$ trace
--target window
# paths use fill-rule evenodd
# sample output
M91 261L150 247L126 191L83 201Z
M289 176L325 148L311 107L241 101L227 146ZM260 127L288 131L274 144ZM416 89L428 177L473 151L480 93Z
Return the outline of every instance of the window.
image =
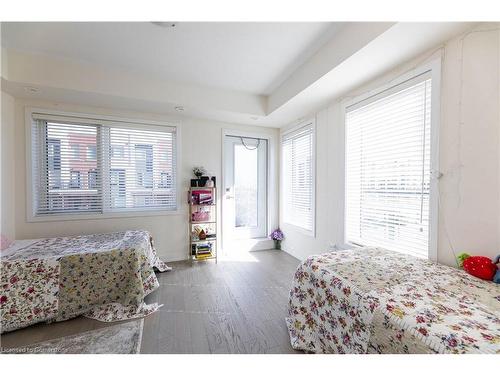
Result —
M70 177L69 188L74 189L80 189L81 187L81 176L80 171L70 171Z
M88 171L88 188L91 189L97 189L97 177L98 173L96 169L93 169Z
M96 143L97 139L97 128L91 125L87 126L46 121L35 124L32 132L34 143L33 148L33 170L35 178L33 186L35 204L38 216L56 213L60 214L68 212L98 212L102 206L96 191L82 185L81 174L98 167L96 161L90 162L75 157L74 150L80 145Z
M285 134L282 139L283 190L284 202L284 222L292 224L310 232L314 232L314 184L315 166L313 150L314 146L314 125L312 122L308 124Z
M160 175L160 181L158 185L159 188L171 188L172 186L172 181L173 183L172 177L169 173L165 172L161 172Z
M146 188L152 188L153 182L153 150L152 145L146 144L139 144L135 146L136 177L138 186Z
M74 143L70 145L71 151L71 153L74 159L78 159L79 157L79 152L80 152L79 148L79 144L76 144Z
M126 170L124 169L110 169L110 178L111 206L117 208L122 208L126 207L126 184L125 180Z
M97 156L97 152L96 147L95 145L88 145L87 148L87 159L90 160L95 160Z
M111 188L109 205L112 209L127 208L173 207L174 210L176 206L175 175L175 145L176 139L174 131L163 132L133 129L111 128L109 132L109 158L110 168L117 171L114 177L115 187ZM167 185L162 184L165 174L170 176L171 183ZM117 157L115 150L123 150L123 154L130 157Z
M32 141L32 156L33 210L34 216L45 216L72 213L102 214L110 212L164 210L177 210L177 193L175 188L176 164L176 129L172 127L112 122L108 120L101 121L72 118L68 121L63 117L34 113L31 135Z
M51 189L57 189L61 188L61 144L59 139L48 139L47 144L47 154L48 184Z
M122 145L113 145L115 146L111 146L111 157L122 158L125 156L124 150L124 146Z
M430 195L431 117L431 83L430 73L415 78L356 105L347 108L345 121L346 127L346 206L345 229L346 241L360 245L377 246L422 257L429 257Z

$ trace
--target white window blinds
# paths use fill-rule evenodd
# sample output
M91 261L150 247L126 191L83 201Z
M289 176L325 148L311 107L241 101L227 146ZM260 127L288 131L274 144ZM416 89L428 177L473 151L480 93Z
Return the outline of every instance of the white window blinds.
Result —
M308 231L313 231L314 223L314 145L313 139L314 135L314 125L311 123L294 131L285 134L282 139L283 194L284 200L284 206L283 210L284 218L284 222L300 227Z
M164 132L112 127L105 130L109 136L109 143L105 157L109 164L109 181L105 193L105 206L112 210L140 209L149 208L160 208L175 209L176 205L175 182L175 132Z
M76 120L54 116L34 115L32 130L32 157L33 211L36 216L41 216L62 214L119 212L123 211L176 210L176 132L174 127L149 127L138 124L129 124L122 126L104 120L100 121L85 119Z
M98 128L94 125L82 125L63 123L40 121L34 124L32 153L33 157L34 195L34 200L36 204L36 211L37 215L58 214L69 212L102 212L101 185L101 178L97 175L88 175L99 171L97 157L90 157L85 153L86 147L96 147Z
M431 79L427 76L421 76L380 95L368 102L363 102L346 110L346 210L345 223L346 241L362 245L377 246L426 258L429 256L429 222L431 99Z

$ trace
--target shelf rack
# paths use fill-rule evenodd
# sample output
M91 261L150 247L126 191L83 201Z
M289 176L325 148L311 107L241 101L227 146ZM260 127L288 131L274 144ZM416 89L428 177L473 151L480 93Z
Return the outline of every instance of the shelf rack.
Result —
M218 244L217 221L217 210L216 187L191 187L188 192L189 218L189 258L193 261L198 261L215 260L217 263ZM193 196L193 192L199 191L210 191L211 197L211 203L205 204L196 202ZM209 231L210 237L202 239L196 238L195 234L195 226L200 226L205 232ZM208 212L208 220L193 220L193 213L201 210L202 211ZM209 253L205 252L209 249ZM206 244L207 247L202 246ZM208 255L203 255L201 254L210 254Z

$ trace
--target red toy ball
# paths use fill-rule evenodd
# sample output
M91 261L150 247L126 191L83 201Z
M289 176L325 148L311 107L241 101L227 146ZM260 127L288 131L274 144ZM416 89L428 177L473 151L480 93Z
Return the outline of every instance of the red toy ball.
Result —
M476 277L480 278L484 280L492 280L497 270L497 266L494 264L490 258L482 256L470 256L463 261L463 269L468 273Z

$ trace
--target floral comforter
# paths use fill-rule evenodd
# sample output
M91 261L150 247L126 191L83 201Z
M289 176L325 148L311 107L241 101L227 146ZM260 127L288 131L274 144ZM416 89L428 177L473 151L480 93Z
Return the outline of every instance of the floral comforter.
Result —
M500 285L475 278L460 270L436 264L432 262L377 248L361 248L361 249L333 252L308 258L297 269L290 295L287 323L293 348L316 353L500 353Z
M160 306L156 304L145 305L144 297L160 286L153 270L165 271L171 269L158 258L149 233L145 231L127 231L122 232L73 237L49 238L45 239L17 241L2 253L0 265L1 280L0 303L1 332L10 331L44 321L62 321L81 315L103 321L117 321L147 315L157 310Z

